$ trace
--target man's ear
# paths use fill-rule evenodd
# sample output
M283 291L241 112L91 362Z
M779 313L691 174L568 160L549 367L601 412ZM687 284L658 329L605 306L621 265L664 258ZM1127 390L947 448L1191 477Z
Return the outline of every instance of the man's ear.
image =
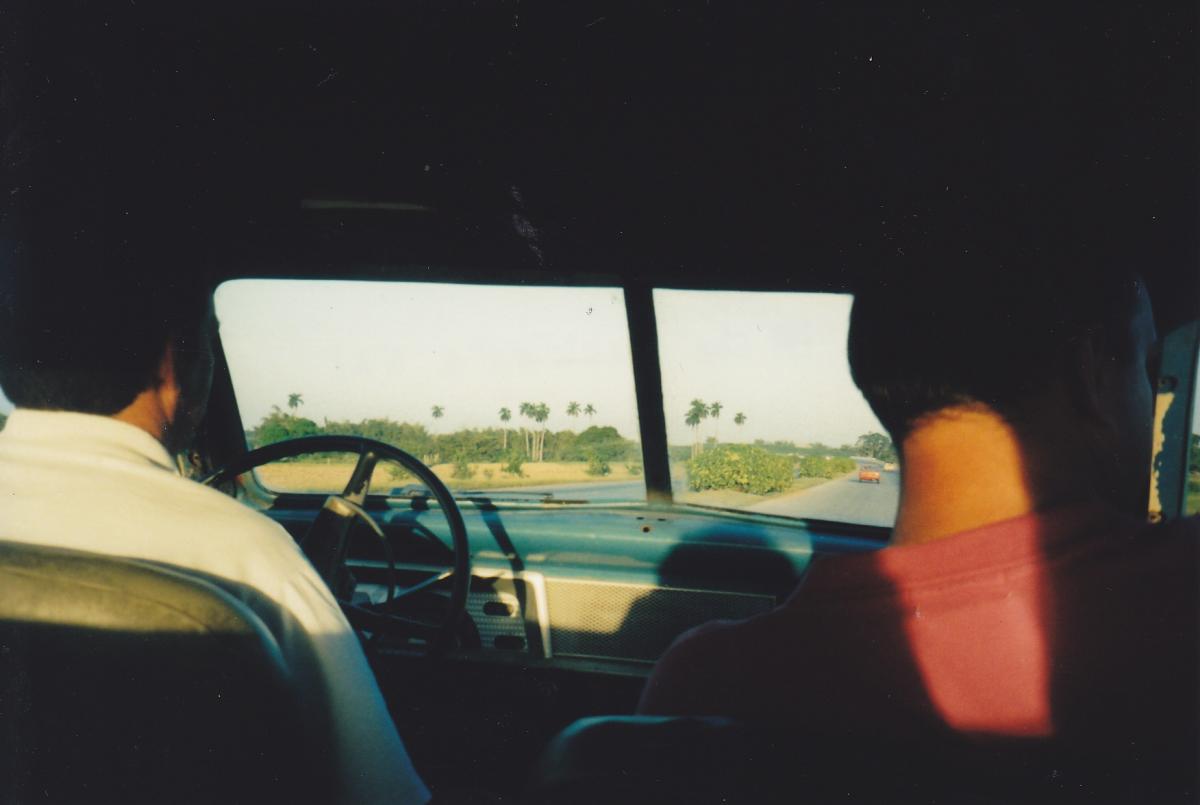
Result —
M168 422L173 421L179 404L180 390L176 368L177 364L174 343L168 343L163 352L158 371L159 384L155 392L158 398L161 409Z

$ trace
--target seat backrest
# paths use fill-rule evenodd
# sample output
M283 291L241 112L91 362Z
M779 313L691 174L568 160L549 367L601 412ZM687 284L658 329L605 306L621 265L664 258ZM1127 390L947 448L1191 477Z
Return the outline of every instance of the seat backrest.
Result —
M332 786L332 756L304 707L305 694L283 660L275 640L252 610L212 583L153 564L55 548L0 541L0 802L265 802L328 801Z
M923 803L1107 803L1196 801L1195 743L1147 753L1147 746L1080 747L1030 739L972 740L947 731L903 740L874 740L869 736L825 738L807 733L802 723L787 725L750 725L726 718L609 716L581 719L551 740L536 766L526 798L529 805L623 803L793 803L854 802Z

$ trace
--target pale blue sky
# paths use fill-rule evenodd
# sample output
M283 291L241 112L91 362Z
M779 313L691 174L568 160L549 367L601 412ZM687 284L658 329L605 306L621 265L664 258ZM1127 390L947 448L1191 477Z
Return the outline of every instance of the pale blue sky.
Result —
M619 289L444 285L440 284L241 280L222 285L215 297L222 335L244 423L251 428L274 405L284 406L289 392L304 394L303 414L315 420L383 417L424 423L439 432L496 425L501 405L517 411L520 401L546 402L551 410L549 428L586 428L587 417L571 418L564 413L569 400L594 404L598 411L593 424L615 426L624 436L639 438L624 301ZM719 426L724 440L781 439L841 444L879 426L850 380L844 349L850 297L833 295L658 291L656 297L670 442L685 445L692 438L682 418L692 397L724 403L721 422L708 421L701 432L709 436ZM445 417L436 423L429 412L434 403L445 407ZM732 421L738 410L747 413L747 424L739 429Z
M544 402L551 408L549 428L587 427L587 417L570 418L564 413L568 402L592 403L598 412L592 423L616 426L623 434L636 438L637 423L624 304L620 291L606 289L452 285L380 282L239 280L221 285L215 298L221 333L244 423L250 428L275 405L284 406L290 391L305 395L301 413L315 420L381 417L423 423L438 432L499 425L498 411L503 405L513 411L515 428L521 401ZM434 424L430 409L434 404L444 406L445 416Z
M658 290L654 294L668 431L670 443L686 443L692 441L684 418L693 398L724 405L718 421L708 420L700 428L703 437L718 432L723 441L790 440L800 444L817 441L834 446L853 442L863 433L883 430L852 381L846 355L846 341L852 296L808 293L722 292ZM747 423L739 427L733 421L738 411L746 413Z

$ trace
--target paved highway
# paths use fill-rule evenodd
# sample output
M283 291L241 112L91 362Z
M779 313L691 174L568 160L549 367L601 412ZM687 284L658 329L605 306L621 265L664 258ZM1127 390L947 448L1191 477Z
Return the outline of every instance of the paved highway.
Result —
M787 494L750 506L749 510L772 514L889 527L893 526L899 494L899 473L880 471L880 484L859 482L857 471L849 475L803 491Z
M890 527L894 521L899 492L899 472L880 472L880 484L858 482L857 471L849 475L809 489L783 495L749 506L748 510L772 514ZM558 499L598 502L645 500L644 481L552 485L514 488L508 491L530 493L549 493ZM677 492L683 491L683 482L677 482ZM507 490L492 490L498 494Z

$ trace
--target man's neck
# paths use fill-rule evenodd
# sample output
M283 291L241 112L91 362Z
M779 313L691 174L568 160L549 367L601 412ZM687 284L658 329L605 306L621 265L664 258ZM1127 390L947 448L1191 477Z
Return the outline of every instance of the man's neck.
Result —
M1041 461L1027 453L1012 426L995 413L981 406L944 411L920 424L903 440L901 501L891 544L908 545L938 540L988 524L1029 514L1060 501L1086 496L1085 488L1071 474L1047 472Z
M146 390L139 394L127 407L112 415L113 419L132 425L144 431L161 443L166 444L169 426L169 420L163 408L162 402L158 393L151 390Z

